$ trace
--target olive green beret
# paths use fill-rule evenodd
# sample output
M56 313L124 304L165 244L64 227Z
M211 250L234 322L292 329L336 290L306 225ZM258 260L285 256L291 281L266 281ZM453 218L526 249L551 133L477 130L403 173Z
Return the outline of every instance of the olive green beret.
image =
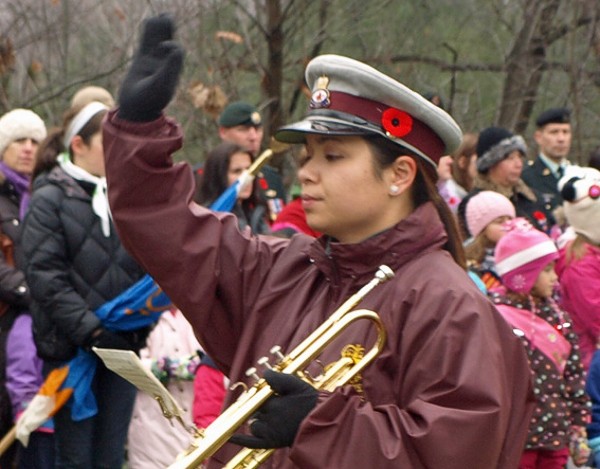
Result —
M245 102L238 101L230 104L224 109L219 118L218 124L223 127L232 127L240 125L254 126L255 127L261 126L262 122L260 114L255 107Z

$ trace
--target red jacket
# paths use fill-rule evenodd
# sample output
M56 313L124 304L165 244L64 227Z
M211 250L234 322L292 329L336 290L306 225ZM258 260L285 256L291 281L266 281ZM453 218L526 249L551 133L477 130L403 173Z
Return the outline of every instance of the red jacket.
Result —
M338 469L360 467L454 469L515 468L520 457L532 409L530 374L524 348L501 317L466 274L442 248L447 236L432 204L425 204L396 226L359 244L345 245L297 234L291 240L240 233L234 215L212 212L191 203L194 186L192 171L187 164L172 165L171 156L182 145L182 132L174 122L164 118L141 125L117 120L112 112L103 126L111 209L123 242L191 321L206 351L234 382L250 380L243 373L276 344L289 351L322 323L340 304L370 280L378 266L385 263L397 273L393 279L373 290L359 306L378 312L389 335L384 350L362 374L362 396L351 385L320 394L318 404L302 423L292 448L278 450L263 467ZM365 320L347 329L322 355L323 364L336 361L342 345L373 341L374 329ZM208 467L221 467L240 447L225 445Z

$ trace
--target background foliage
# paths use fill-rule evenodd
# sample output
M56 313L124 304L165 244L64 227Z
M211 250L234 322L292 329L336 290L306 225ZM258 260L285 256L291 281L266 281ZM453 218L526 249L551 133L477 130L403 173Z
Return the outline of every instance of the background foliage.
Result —
M136 44L142 19L165 10L175 17L178 27L177 37L186 49L185 71L178 93L168 112L177 117L185 129L186 145L177 157L197 163L218 140L215 116L226 101L241 99L257 104L265 116L267 137L277 126L300 117L307 106L307 92L303 84L303 69L309 59L321 53L337 53L365 61L419 92L436 91L443 97L445 107L466 131L476 131L496 123L523 134L530 142L535 116L548 106L571 106L575 133L572 160L585 164L590 151L600 145L598 128L600 97L600 33L598 0L245 0L19 0L0 0L0 113L16 107L30 107L44 117L49 126L61 124L61 116L75 90L86 84L98 84L116 94ZM201 106L189 91L203 84L206 98Z

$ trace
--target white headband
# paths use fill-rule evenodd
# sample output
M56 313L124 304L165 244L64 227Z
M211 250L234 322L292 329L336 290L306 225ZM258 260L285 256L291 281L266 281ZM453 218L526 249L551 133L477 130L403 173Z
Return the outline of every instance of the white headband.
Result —
M94 116L100 111L109 109L106 105L96 101L92 101L80 110L71 121L65 132L65 135L63 141L65 148L69 149L72 138L78 134L81 130L90 120Z

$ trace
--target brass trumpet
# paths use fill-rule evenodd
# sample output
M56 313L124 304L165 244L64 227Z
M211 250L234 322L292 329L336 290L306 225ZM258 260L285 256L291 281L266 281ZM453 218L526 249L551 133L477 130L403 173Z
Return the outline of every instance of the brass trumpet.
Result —
M295 374L320 390L332 390L347 383L358 374L381 352L386 340L386 333L382 322L375 312L368 310L351 310L376 286L392 278L395 274L388 266L380 266L373 279L348 299L323 323L288 355L283 357L278 346L272 348L271 352L277 356L279 361L272 369L284 373ZM256 368L251 368L245 374L257 377L257 382L249 388L196 438L187 450L180 454L169 469L190 469L195 468L218 451L229 439L265 402L274 392L265 380L256 376ZM372 321L377 330L377 338L371 349L365 353L354 354L343 354L341 359L333 363L317 378L311 378L305 370L339 334L355 321L365 319ZM227 469L257 467L261 464L273 453L273 449L252 449L244 448L225 466ZM258 362L268 365L264 357Z

